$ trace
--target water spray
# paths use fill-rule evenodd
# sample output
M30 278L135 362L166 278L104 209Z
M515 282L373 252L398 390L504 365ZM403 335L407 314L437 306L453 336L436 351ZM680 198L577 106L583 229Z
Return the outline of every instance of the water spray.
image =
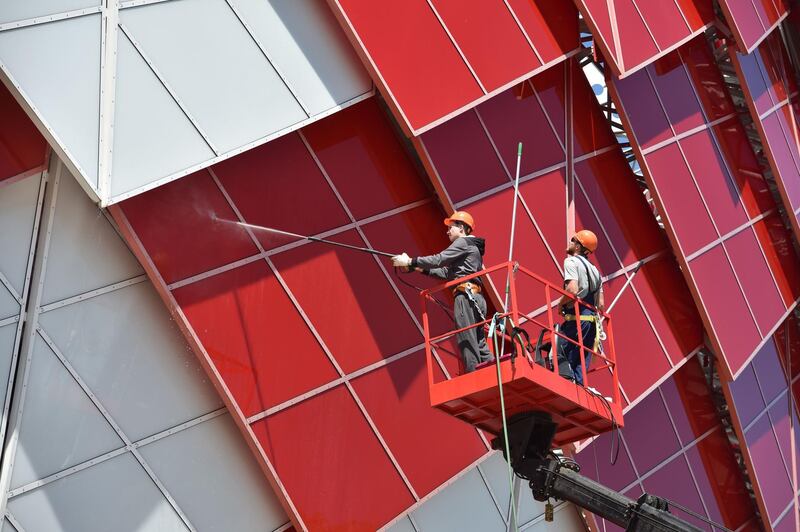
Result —
M255 230L263 231L290 237L308 240L314 242L322 243L345 248L361 252L390 258L396 255L395 254L347 244L310 236L290 232L243 222L218 218L214 213L211 219L223 222L235 224Z

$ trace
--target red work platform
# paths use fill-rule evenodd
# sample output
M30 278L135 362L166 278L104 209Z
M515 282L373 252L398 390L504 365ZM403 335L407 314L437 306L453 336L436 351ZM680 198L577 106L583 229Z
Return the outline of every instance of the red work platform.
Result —
M558 426L552 445L558 447L606 432L623 425L621 400L613 346L613 336L610 317L599 311L608 338L595 351L583 345L582 337L575 341L558 332L554 315L557 311L557 301L566 292L516 263L508 262L422 292L424 331L430 396L432 406L492 434L502 435L502 420L497 366L494 361L471 372L436 382L434 375L434 364L441 364L435 355L437 345L453 340L456 333L475 327L488 327L493 316L471 327L443 332L432 336L428 307L436 292L453 290L456 285L477 277L492 278L505 284L505 275L510 276L509 288L510 302L508 311L496 314L499 321L511 318L511 323L526 331L533 338L539 338L538 344L547 344L555 337L560 342L572 342L585 354L592 354L590 369L583 368L585 386L600 388L599 395L560 376L556 364L547 363L547 357L538 363L534 362L535 353L530 353L506 335L500 365L500 372L507 419L522 412L543 412L549 414ZM532 308L532 312L520 312L518 294L520 288L525 309ZM576 315L577 302L572 297ZM513 350L514 357L507 356Z

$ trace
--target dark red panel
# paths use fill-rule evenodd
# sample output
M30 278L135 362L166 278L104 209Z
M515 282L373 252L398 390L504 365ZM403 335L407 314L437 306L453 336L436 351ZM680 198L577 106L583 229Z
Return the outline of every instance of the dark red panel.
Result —
M727 240L724 245L734 266L734 270L761 331L765 334L776 324L780 321L786 309L754 232L749 228L740 232Z
M566 200L567 196L566 173L564 169L558 169L530 180L520 185L520 195L524 198L532 216L544 236L545 242L549 243L554 254L561 255L567 241L567 221L564 215L564 205L561 199ZM548 199L543 201L543 197Z
M486 126L509 172L513 175L516 169L517 147L519 142L523 142L523 155L520 173L524 176L564 161L565 153L556 134L549 124L547 116L536 98L531 97L521 100L516 99L513 91L509 90L498 95L479 106L478 111ZM530 127L530 124L538 124L538 127Z
M277 255L273 259L285 281L344 371L348 373L421 343L422 336L398 298L389 286L385 277L372 256L344 249L312 243ZM366 245L353 230L330 238L336 241L358 246ZM343 316L347 316L347 321L343 323Z
M719 234L723 235L745 224L748 220L739 191L729 175L725 162L717 149L713 139L708 131L701 131L678 142L700 192L704 199Z
M329 177L356 219L360 219L426 198L429 194L403 147L394 134L392 126L375 99L371 99L336 113L326 120L317 121L303 129L303 133Z
M617 141L608 125L608 122L600 107L596 105L595 95L589 83L573 83L572 102L572 114L581 121L581 127L574 129L573 153L575 158L609 147L616 147ZM577 79L585 75L575 62L568 62L571 69L570 75Z
M442 479L451 477L469 465L487 451L474 428L430 406L424 351L420 351L353 381L355 390L419 496L423 497L439 485Z
M600 47L617 75L627 75L677 47L693 33L697 32L715 20L711 0L688 0L655 2L644 0L576 0L576 4L587 21Z
M635 407L626 414L626 424L636 429L625 432L625 439L634 462L638 471L649 471L673 455L681 448L681 444L674 429L667 409L659 393L651 393L646 397ZM652 493L658 493L654 489Z
M20 175L45 163L46 142L33 124L5 87L0 84L0 115L2 119L0 123L0 181Z
M553 2L549 0L508 0L508 3L528 36L533 42L536 50L544 63L548 63L562 56L575 48L575 44L578 40L578 13L574 6L567 2Z
M481 124L477 114L473 111L468 111L425 133L421 138L436 172L453 202L459 202L499 185L510 182L501 162Z
M720 0L720 4L726 16L728 22L742 50L751 51L774 27L779 20L789 12L789 6L782 0L740 0Z
M696 285L701 288L700 296L711 321L713 332L722 349L728 364L734 372L744 364L753 347L759 343L761 337L753 321L743 296L738 286L736 278L721 247L717 246L706 252L690 262L689 266Z
M359 529L376 530L414 502L413 498L346 388L341 386L253 424L252 428L260 444L269 458L307 526L311 530Z
M797 258L793 247L792 236L786 229L779 215L775 213L758 222L753 226L779 288L785 305L789 306L800 297L800 271L797 267Z
M680 244L682 252L687 255L691 254L714 240L719 236L715 229L690 172L687 168L678 144L672 143L658 150L645 157L649 173L656 186L655 191L663 206L666 214Z
M481 0L433 0L432 3L448 29L486 89L492 91L542 65L509 11L503 3L494 3ZM498 61L497 50L503 50L503 61Z
M246 417L250 416L337 378L339 376L284 291L264 261L254 263L175 290L173 294Z
M350 221L298 134L292 133L216 165L212 168L247 223L302 234L315 234L346 224ZM295 239L266 231L254 231L263 247L269 249L289 243ZM315 199L308 208L297 209L311 197Z
M122 203L121 207L164 280L169 283L195 275L255 254L258 250L244 228L234 223L226 223L221 220L236 220L236 216L208 172L204 170L134 197Z
M538 1L535 5L518 6L520 14L513 13L503 4L472 0L468 3L449 0L437 0L433 5L437 12L424 0L394 3L389 6L366 0L328 0L360 54L367 59L375 80L380 84L396 116L408 133L417 135L434 126L443 119L475 105L485 94L475 78L480 79L487 93L491 94L546 66L541 63L558 60L579 47L575 10L570 4ZM528 41L536 48L542 46L538 58ZM553 30L538 31L544 24ZM435 13L442 17L441 24Z
M665 255L644 265L635 275L633 284L649 317L663 342L673 364L678 364L686 354L691 352L703 343L703 331L702 322L689 292L685 288L683 279L673 257L665 252Z
M770 153L776 175L783 187L788 206L793 213L800 205L800 145L794 130L797 126L799 117L794 116L790 106L785 106L764 119L763 123L765 147Z
M346 16L345 31L349 34L355 34L363 47L362 52L367 54L374 64L381 81L397 102L412 130L419 129L480 97L483 93L433 12L424 0L413 0L383 5L369 0L333 0L334 11Z
M613 84L619 96L620 107L632 129L633 137L640 148L644 150L669 139L673 137L673 133L670 122L661 104L653 83L647 72L641 72L627 78L622 82Z
M702 108L689 78L688 73L681 62L679 53L672 53L658 61L653 69L648 69L649 78L657 91L659 103L663 108L674 133L680 134L704 124L704 117Z

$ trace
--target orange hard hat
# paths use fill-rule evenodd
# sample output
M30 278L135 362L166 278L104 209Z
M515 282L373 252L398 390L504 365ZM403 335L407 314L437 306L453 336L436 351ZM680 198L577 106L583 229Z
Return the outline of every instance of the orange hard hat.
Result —
M577 240L583 247L587 249L591 252L593 252L597 249L598 241L596 235L592 231L583 229L577 232L573 235L573 239Z
M444 225L449 226L451 222L461 222L469 226L473 232L475 230L475 226L473 218L468 212L464 211L456 211L449 217L444 220Z

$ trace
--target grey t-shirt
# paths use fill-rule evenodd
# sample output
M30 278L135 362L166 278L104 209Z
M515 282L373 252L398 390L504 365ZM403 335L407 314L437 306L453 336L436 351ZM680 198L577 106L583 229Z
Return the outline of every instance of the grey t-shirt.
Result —
M599 293L602 289L602 280L599 270L590 262L582 256L572 255L566 258L564 262L564 278L566 282L573 280L578 281L578 290L577 297L581 299L585 298L589 292L590 280L587 274L591 277L591 285L596 288Z

